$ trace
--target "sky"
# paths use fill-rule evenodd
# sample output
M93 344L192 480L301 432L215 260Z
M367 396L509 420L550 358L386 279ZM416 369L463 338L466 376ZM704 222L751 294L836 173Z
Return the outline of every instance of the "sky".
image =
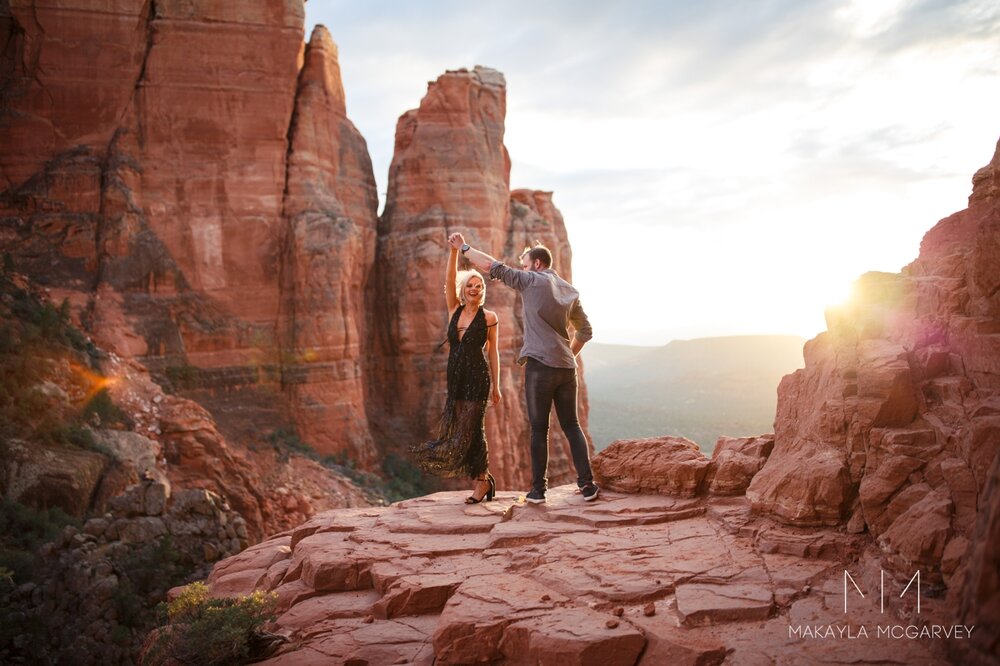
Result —
M596 2L584 0L454 2L438 0L416 2L311 0L306 5L307 35L317 22L325 25L338 45L349 116L367 140L383 204L397 118L419 104L428 84L447 70L484 65L501 71L507 80L506 144L512 159L511 186L553 191L573 248L573 279L600 343L659 345L674 339L751 334L792 334L810 338L825 329L824 308L847 297L851 282L867 270L896 272L917 257L921 236L939 220L966 207L973 173L991 160L1000 134L1000 4L993 0L750 0L740 3L713 0Z

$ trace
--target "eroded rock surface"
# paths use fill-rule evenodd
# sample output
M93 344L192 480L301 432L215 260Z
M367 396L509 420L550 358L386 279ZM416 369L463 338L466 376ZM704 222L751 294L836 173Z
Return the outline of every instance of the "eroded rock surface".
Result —
M431 83L419 107L399 117L385 209L380 221L372 300L379 304L373 315L376 347L371 399L384 418L374 425L389 440L406 442L413 437L432 439L445 401L447 351L439 346L446 337L448 315L442 287L449 249L445 241L451 232L462 231L471 245L516 266L521 250L539 240L554 252L554 270L571 281L571 253L562 216L552 202L552 192L509 190L510 159L505 146L506 81L501 73L485 67L449 71ZM524 333L519 298L515 291L487 280L486 307L497 312L500 322L500 386L506 400L487 411L486 430L492 471L501 487L524 487L530 482L528 448L510 445L531 439L523 399L523 369L515 364ZM554 424L551 434L549 478L557 484L575 478L561 431ZM581 380L581 423L586 430L587 405L585 389Z
M911 605L892 604L890 616L880 615L877 594L850 600L846 615L841 592L845 567L862 586L878 585L879 573L867 565L866 538L834 530L782 527L753 516L744 497L698 499L650 495L627 495L605 489L597 503L585 503L573 485L551 488L544 506L527 505L518 495L501 492L496 502L464 506L464 492L445 492L384 507L327 512L218 564L208 581L213 593L222 596L267 589L278 594L280 615L272 628L291 640L268 664L304 664L318 661L427 664L504 663L652 664L773 663L816 663L815 640L801 635L801 624L867 624L873 635L869 640L827 640L823 646L836 662L940 663L943 643L879 639L874 633L877 623L903 623L916 619ZM920 617L928 621L942 614L942 600L924 598Z
M366 142L348 118L336 45L321 25L303 45L303 0L229 3L67 1L58 3L16 2L0 6L0 39L10 55L0 114L6 149L0 157L0 250L11 256L17 269L69 299L75 314L100 347L145 364L159 384L206 407L231 443L290 427L319 453L341 456L368 470L378 470L385 456L432 435L444 401L444 353L434 353L447 325L442 290L447 233L461 228L477 246L510 261L537 239L553 248L559 273L571 279L571 253L563 220L549 192L509 189L510 160L503 142L506 95L504 75L485 67L447 72L430 84L420 107L400 117L384 215L377 220L378 198ZM491 288L487 304L501 315L503 405L490 410L486 429L493 448L493 472L504 488L528 483L525 448L500 445L529 438L522 404L523 374L513 362L521 344L520 312L514 292ZM562 434L554 431L550 476L557 483L573 477ZM581 418L586 429L586 391L581 382Z
M1000 266L996 240L1000 226L1000 200L996 190L1000 149L990 164L975 175L968 208L939 222L924 236L919 257L899 274L869 273L859 279L849 304L827 310L828 330L805 345L805 368L785 377L779 386L774 449L761 471L755 476L746 493L756 509L795 526L846 525L852 532L869 531L897 572L923 570L932 580L952 579L976 530L976 516L997 502L985 496L989 470L1000 452Z
M709 468L709 461L701 452L697 444L683 437L665 437L615 441L595 457L592 464L596 482L611 489L632 493L640 492L693 497L699 492Z

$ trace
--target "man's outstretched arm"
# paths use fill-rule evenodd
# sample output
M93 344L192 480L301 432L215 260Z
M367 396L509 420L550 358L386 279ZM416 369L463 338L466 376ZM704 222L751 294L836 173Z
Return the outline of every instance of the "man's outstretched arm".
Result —
M493 263L497 261L494 257L474 248L471 248L464 253L464 255L476 269L485 274L488 274ZM461 251L462 247L466 242L461 233L454 233L449 236L448 242L451 246Z
M519 291L525 289L531 282L531 272L509 267L493 257L479 250L470 247L464 254L473 266L492 279L501 281L508 286ZM449 244L461 250L465 242L463 235L459 233L452 233L448 240Z

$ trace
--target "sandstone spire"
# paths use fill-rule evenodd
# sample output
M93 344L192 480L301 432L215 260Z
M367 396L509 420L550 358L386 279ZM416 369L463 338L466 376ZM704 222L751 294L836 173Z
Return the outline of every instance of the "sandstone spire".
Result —
M470 243L499 258L514 262L526 243L540 239L555 250L557 271L570 278L570 253L563 222L548 193L509 192L510 159L503 143L506 94L504 75L486 67L449 71L430 84L419 108L405 113L398 121L386 206L380 221L375 281L380 296L373 324L377 346L379 394L371 396L388 417L381 420L384 438L403 444L414 438L431 438L444 401L447 352L438 347L445 337L447 316L442 288L448 249L445 241L449 233L462 230ZM521 340L520 306L515 293L500 284L488 285L486 306L499 313L501 342L500 381L505 401L486 415L492 470L504 487L525 487L530 480L527 419L523 399L523 372L515 363ZM556 483L569 478L570 470L562 434L553 429L549 478Z
M320 452L341 452L365 466L373 464L375 455L365 412L365 361L367 354L365 284L374 259L377 206L376 186L365 141L347 117L336 47L325 27L317 25L305 53L305 61L299 79L289 147L284 212L286 224L282 278L283 328L282 381L302 437Z

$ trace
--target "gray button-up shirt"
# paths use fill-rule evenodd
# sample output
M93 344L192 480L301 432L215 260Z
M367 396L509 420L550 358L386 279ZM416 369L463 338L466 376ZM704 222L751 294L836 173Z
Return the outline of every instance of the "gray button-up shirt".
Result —
M580 303L578 290L559 276L554 270L528 271L512 268L496 260L490 267L489 275L491 279L501 281L508 286L521 292L524 317L524 339L518 362L523 365L529 356L548 366L558 368L574 368L578 365L570 347L569 327L575 330L575 339L583 343L589 341L593 336L591 325Z

